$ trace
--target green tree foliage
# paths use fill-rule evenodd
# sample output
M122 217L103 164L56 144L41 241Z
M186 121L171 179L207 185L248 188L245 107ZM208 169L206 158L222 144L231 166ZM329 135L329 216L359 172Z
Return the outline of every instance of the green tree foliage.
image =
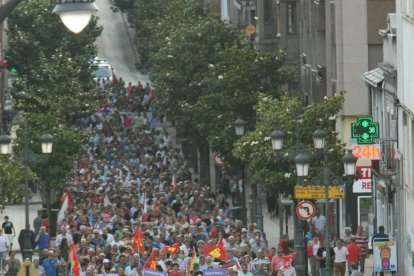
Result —
M265 183L270 190L277 191L287 194L292 194L294 185L297 184L294 161L296 145L296 131L299 130L299 141L314 157L310 165L309 179L318 176L322 171L322 153L313 149L312 132L318 128L322 128L327 132L326 143L326 151L328 158L328 165L334 175L342 176L342 159L344 152L344 146L339 139L335 130L335 124L338 112L341 110L345 95L341 94L333 97L328 97L320 103L303 107L301 99L285 95L278 99L262 95L256 108L258 121L254 130L247 133L236 143L233 153L247 165L248 174L254 183ZM284 131L283 150L276 152L272 149L271 144L270 134L275 128Z
M36 158L29 163L30 168L44 185L47 192L53 190L60 190L64 185L66 174L71 170L79 152L84 135L79 126L79 119L94 113L100 99L106 96L107 91L95 90L92 74L94 68L90 61L92 57L96 56L97 49L94 43L103 29L97 25L97 18L93 17L90 23L81 33L76 35L68 31L57 15L52 13L56 1L46 0L29 0L21 2L12 14L8 16L8 36L9 48L6 55L9 66L17 68L17 76L13 83L12 94L15 108L19 113L18 118L13 122L13 126L17 128L17 137L15 141L15 158L24 147L24 140L26 133L29 148ZM41 153L39 138L47 131L54 137L52 154L46 156ZM15 162L23 163L23 160L14 158Z
M14 203L14 204L22 202L25 194L24 183L24 168L22 164L13 160L8 157L2 157L0 164L0 204L4 205ZM33 179L34 175L32 172L29 172L29 180Z

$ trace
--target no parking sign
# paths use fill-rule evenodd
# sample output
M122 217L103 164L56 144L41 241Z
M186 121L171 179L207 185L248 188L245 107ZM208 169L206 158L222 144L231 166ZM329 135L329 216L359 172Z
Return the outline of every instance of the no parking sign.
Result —
M313 217L316 213L316 208L315 204L310 201L303 201L299 202L296 208L296 213L299 219L304 220L308 220Z

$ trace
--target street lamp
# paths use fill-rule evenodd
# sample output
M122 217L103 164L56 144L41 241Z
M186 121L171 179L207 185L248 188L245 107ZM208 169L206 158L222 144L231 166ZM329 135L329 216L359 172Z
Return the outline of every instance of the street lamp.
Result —
M24 170L25 206L25 228L30 224L29 219L29 192L28 169L28 136L26 128L24 130L24 144L23 148L24 164ZM31 259L33 252L31 236L26 230L24 233L24 246L22 254L24 260L27 258ZM45 134L40 138L42 153L46 154L50 154L52 151L52 146L53 138L51 134ZM0 154L11 154L12 152L11 140L9 136L5 135L0 135Z
M94 0L69 0L67 1L63 0L59 0L53 12L59 14L62 21L69 30L75 33L78 33L84 29L88 24L90 20L93 13L98 10L97 6L95 5ZM2 4L0 8L0 22L1 24L22 0L10 0Z
M241 173L241 179L242 183L241 187L242 191L238 191L240 192L241 202L243 221L245 223L247 223L246 197L244 176L245 177L244 167L242 164ZM246 122L240 118L239 118L234 121L235 132L237 136L241 136L244 135L245 127Z
M314 146L316 149L323 150L323 181L325 196L325 215L328 216L329 210L329 188L331 176L328 166L327 152L325 149L325 141L326 133L323 129L319 129L313 132L312 137L314 142ZM355 168L357 159L353 156L351 151L348 151L343 158L345 173L345 175L350 176L355 175ZM329 235L330 229L329 224L327 221L325 224L325 239L326 261L326 275L330 275L331 265L331 253L329 245ZM296 162L297 170L298 174L303 172L302 176L306 177L308 173L309 163L310 162L306 163L303 159L296 158Z
M82 31L88 24L94 12L98 10L94 0L90 0L82 1L73 0L72 2L64 0L58 0L58 4L57 4L52 12L58 14L66 27L71 31L76 34Z
M323 129L315 130L312 135L315 149L323 150L324 157L323 160L323 183L325 190L325 214L327 215L329 211L329 198L330 172L329 172L327 156L325 149L325 143L326 133ZM296 154L295 161L297 174L299 184L301 179L308 176L309 168L309 164L311 160L311 157L307 151L299 144L299 127L297 124L296 131L296 144L293 150ZM296 268L298 275L305 275L306 267L306 256L304 253L304 239L303 234L296 220L295 221L295 251L297 252L296 263ZM353 155L351 150L348 150L343 159L345 175L350 176L355 175L355 169L357 158ZM325 235L326 259L326 268L327 272L326 275L330 275L331 253L328 247L329 245L329 223L325 223ZM276 150L280 150L283 143L283 132L276 130L271 133L272 144L272 148Z

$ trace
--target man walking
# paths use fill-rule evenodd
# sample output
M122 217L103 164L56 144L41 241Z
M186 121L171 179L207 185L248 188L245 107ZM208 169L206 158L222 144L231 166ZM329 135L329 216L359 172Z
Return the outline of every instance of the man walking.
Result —
M43 249L47 249L50 248L50 243L51 239L49 235L46 231L46 229L43 225L40 229L39 233L36 238L35 241L37 243L39 255L41 258L43 255Z
M343 246L343 240L339 238L336 242L336 246L337 245L334 249L334 254L335 252L334 259L334 276L345 276L346 267L346 263L348 254L348 250L347 248Z
M35 236L34 231L30 229L30 225L26 225L28 226L26 228L21 230L18 237L18 241L23 259L24 260L27 258L31 258L32 252L29 252L34 249L35 245ZM31 250L29 251L26 250Z
M5 216L4 218L4 222L2 223L2 227L4 230L4 234L8 237L10 245L10 250L14 249L13 248L13 240L16 235L15 229L13 223L10 221L8 216Z
M351 276L352 268L351 270L351 265L355 265L358 266L360 255L361 250L359 246L355 241L355 237L351 237L349 244L347 246L348 254L347 259L349 267L348 268L349 273Z
M365 261L368 255L368 238L366 234L364 233L363 228L362 226L359 226L358 225L356 234L354 235L355 239L355 241L359 246L361 250L360 253L359 263L360 265L360 270L363 274L365 270Z
M3 234L3 231L0 227L0 273L2 273L4 272L5 262L7 257L7 253L10 245L9 242L8 238Z

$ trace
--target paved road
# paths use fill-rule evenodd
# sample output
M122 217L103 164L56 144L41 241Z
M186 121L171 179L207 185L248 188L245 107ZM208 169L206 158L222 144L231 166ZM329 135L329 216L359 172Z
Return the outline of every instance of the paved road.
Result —
M149 77L136 70L135 64L137 58L131 46L126 20L126 16L119 11L120 10L115 11L114 7L109 0L102 0L97 3L99 10L96 15L100 18L99 22L104 28L101 36L96 41L100 58L106 58L115 70L114 73L118 76L123 78L126 83L131 82L135 85L139 79L143 83L149 82Z

